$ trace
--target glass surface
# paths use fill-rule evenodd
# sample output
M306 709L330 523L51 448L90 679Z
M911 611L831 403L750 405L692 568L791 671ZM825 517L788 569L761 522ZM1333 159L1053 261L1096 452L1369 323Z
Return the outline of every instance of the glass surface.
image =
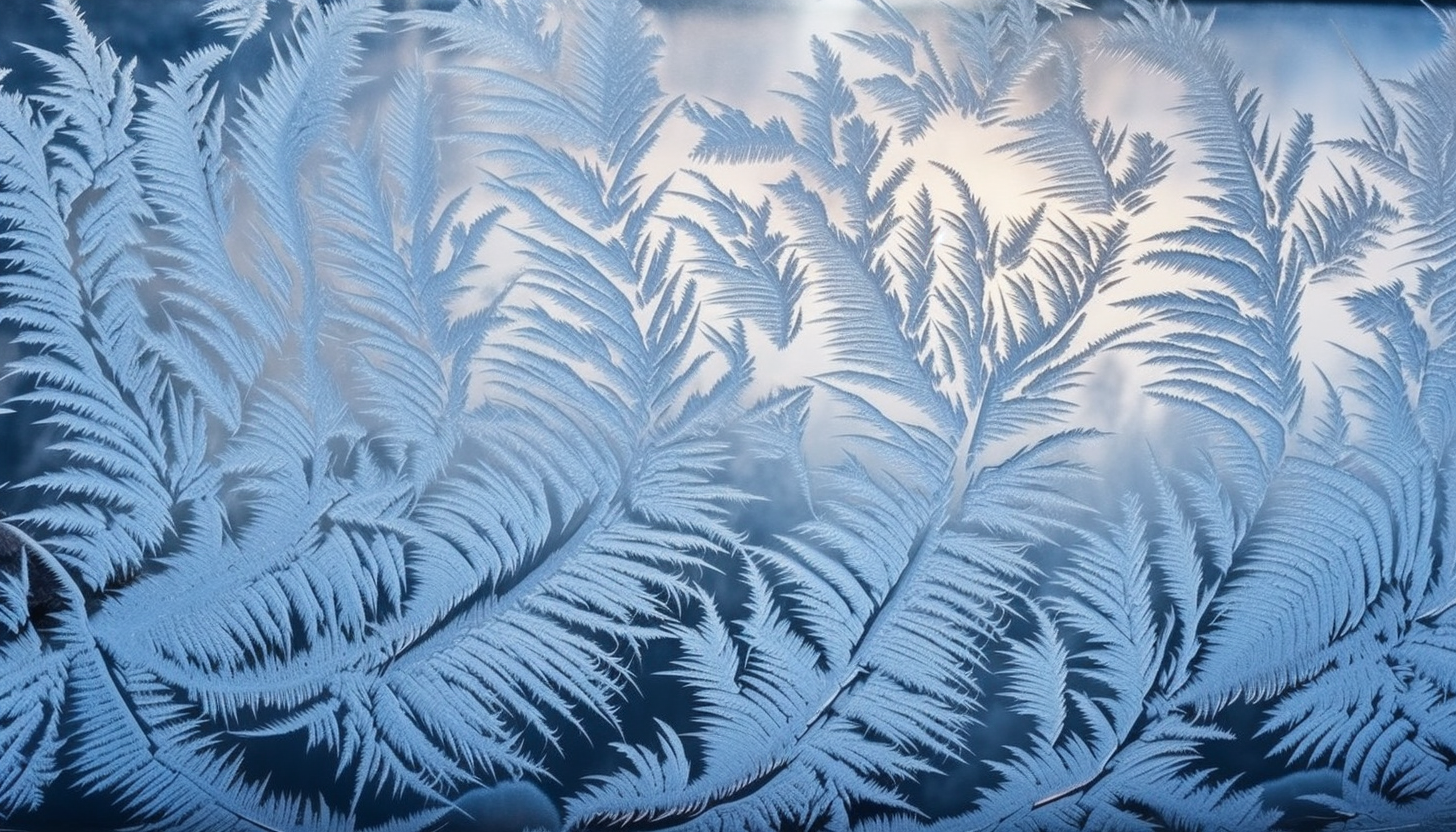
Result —
M11 2L0 15L0 363L0 826L5 829L306 830L1363 830L1456 828L1456 164L1456 15L1408 6L1031 2L650 3L622 0Z

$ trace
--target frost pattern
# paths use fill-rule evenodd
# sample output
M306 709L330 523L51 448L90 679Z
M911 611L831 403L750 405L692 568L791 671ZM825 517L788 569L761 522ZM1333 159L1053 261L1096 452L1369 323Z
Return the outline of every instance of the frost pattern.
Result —
M941 12L934 27L882 0L864 4L872 26L809 42L774 114L668 94L650 18L629 0L466 0L450 10L390 11L370 0L276 4L215 0L198 9L229 41L185 56L152 88L90 31L72 0L52 2L70 38L62 53L33 50L51 79L40 91L0 93L1 320L10 339L7 412L38 444L9 464L0 545L0 812L9 828L454 830L490 818L522 828L934 830L1381 829L1456 819L1456 294L1456 16L1438 14L1446 43L1404 81L1365 80L1363 134L1325 137L1307 114L1269 116L1205 21L1174 5L1134 0L1090 42L1067 35L1071 3L1009 0ZM1089 61L1120 63L1176 89L1175 108L1147 130L1087 112ZM234 46L269 27L284 12L268 72L242 92L217 83ZM1315 308L1343 316L1338 345L1323 344L1302 325ZM411 58L379 76L367 55L396 42ZM1026 193L1005 195L1008 168L1031 174Z

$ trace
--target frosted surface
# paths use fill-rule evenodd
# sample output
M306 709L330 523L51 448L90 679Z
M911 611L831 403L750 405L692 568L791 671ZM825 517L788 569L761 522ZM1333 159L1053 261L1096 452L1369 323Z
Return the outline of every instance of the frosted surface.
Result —
M289 830L1359 830L1456 828L1456 293L1456 16L1422 9L1037 3L639 6L634 0L329 1L81 4L59 1L0 20L6 92L0 93L0 431L0 825L8 829Z

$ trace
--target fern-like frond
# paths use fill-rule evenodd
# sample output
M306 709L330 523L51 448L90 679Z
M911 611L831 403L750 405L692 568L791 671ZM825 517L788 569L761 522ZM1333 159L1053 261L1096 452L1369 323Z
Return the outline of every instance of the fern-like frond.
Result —
M1309 278L1312 282L1359 275L1362 257L1378 242L1380 235L1388 232L1400 217L1399 212L1381 197L1379 191L1367 185L1357 171L1349 175L1337 170L1338 184L1331 190L1322 192L1318 204L1303 205L1304 222L1294 228L1294 243L1303 259L1311 268Z
M1013 102L1017 85L1054 57L1056 50L1049 35L1051 23L1038 18L1041 6L1061 15L1066 6L1018 0L972 9L951 9L946 40L941 41L883 0L868 3L888 32L847 34L844 39L892 71L863 80L858 84L894 116L903 142L918 139L936 118L949 112L991 123L1004 119ZM941 57L949 46L948 57Z
M1210 212L1189 227L1159 235L1161 247L1143 256L1141 261L1211 281L1218 293L1182 292L1181 297L1159 294L1131 301L1131 305L1178 325L1178 336L1167 350L1153 350L1153 359L1172 367L1171 377L1154 385L1151 392L1170 400L1207 408L1245 429L1259 449L1266 470L1275 466L1286 448L1291 422L1299 411L1303 393L1294 346L1299 327L1298 307L1305 275L1287 250L1288 225L1312 152L1313 119L1301 115L1290 132L1282 152L1259 121L1260 95L1246 88L1226 50L1209 34L1209 20L1198 21L1185 10L1159 3L1132 2L1126 23L1105 35L1103 48L1173 77L1183 84L1182 105L1193 123L1189 135L1198 145L1211 194L1197 199ZM1211 354L1231 354L1251 361L1228 376L1240 385L1237 397L1225 395L1213 379Z
M276 347L284 337L285 321L262 298L255 283L239 275L225 253L232 213L225 194L228 181L222 157L222 108L214 103L208 74L223 58L222 50L207 50L193 54L172 67L167 81L145 92L149 107L138 116L139 150L146 200L165 228L168 244L150 249L163 263L162 311L168 324L152 338L172 377L190 383L227 432L240 427L244 391L259 379L268 349Z
M263 32L269 24L269 0L209 0L202 12L210 24L221 30L238 45ZM304 0L288 0L289 7L296 16L304 4Z
M1041 194L1064 199L1084 210L1106 212L1113 207L1116 184L1109 169L1106 142L1110 135L1097 136L1084 110L1081 72L1070 49L1064 48L1056 61L1060 73L1055 102L1041 113L1011 122L1026 132L1026 136L1003 147L1047 168L1053 175L1054 184L1041 190Z
M1261 700L1314 673L1322 647L1354 627L1374 600L1382 582L1382 562L1393 550L1393 530L1379 494L1357 478L1334 467L1291 458L1270 487L1265 506L1239 551L1217 608L1220 623L1211 630L1199 675L1186 700L1205 708L1217 708L1236 697Z
M300 19L294 39L255 90L244 92L235 134L239 147L239 165L256 201L259 218L259 248L254 266L264 277L266 300L286 318L295 316L304 333L319 333L322 327L324 308L311 246L311 222L298 187L305 160L340 122L342 103L359 82L355 69L360 58L359 38L379 27L382 13L368 0L352 0L308 10ZM317 341L311 335L297 340L304 382L311 394L328 390L319 362Z
M767 199L755 206L699 174L694 174L705 194L687 197L706 216L707 224L694 217L682 217L677 224L701 254L695 265L697 273L718 285L712 297L764 329L778 348L784 348L798 335L803 325L802 301L807 285L807 268L789 245L788 235L772 230L773 210Z
M6 277L4 318L20 330L14 341L23 351L8 370L33 381L32 388L14 400L39 406L64 437L53 450L61 455L54 468L38 474L29 484L49 498L17 519L43 530L57 554L81 572L87 589L98 589L135 572L172 529L166 473L168 461L161 434L161 368L146 346L137 287L149 274L138 252L147 211L135 167L136 144L130 132L135 99L130 72L110 48L97 44L74 5L60 2L54 9L68 30L66 53L32 52L55 77L33 102L7 94L0 103L0 169L6 191L0 202L15 273Z

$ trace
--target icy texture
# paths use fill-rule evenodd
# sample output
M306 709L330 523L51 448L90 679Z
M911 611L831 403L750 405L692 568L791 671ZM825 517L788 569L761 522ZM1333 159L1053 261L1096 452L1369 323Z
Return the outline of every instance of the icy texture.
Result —
M1456 154L1456 43L1451 38L1404 81L1364 80L1365 132L1326 136L1306 114L1264 113L1207 23L1178 8L1133 0L1117 20L1019 0L927 13L867 2L855 31L806 42L779 96L748 109L668 92L653 21L631 1L467 2L452 10L390 11L366 0L198 3L223 37L144 88L67 0L55 2L70 38L40 92L0 94L0 224L11 424L20 420L35 446L9 449L0 544L0 814L7 828L302 829L569 828L573 829L1102 830L1440 827L1456 810ZM1144 85L1156 112L1089 112L1119 74ZM272 49L271 68L240 92L215 80L240 49Z

